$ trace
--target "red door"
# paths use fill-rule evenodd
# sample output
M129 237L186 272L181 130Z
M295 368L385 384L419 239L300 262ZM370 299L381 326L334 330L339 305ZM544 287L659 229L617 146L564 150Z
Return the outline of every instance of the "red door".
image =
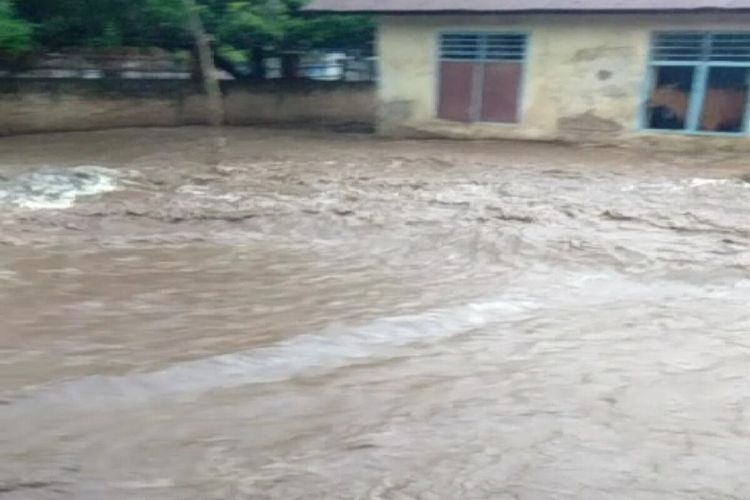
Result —
M518 112L519 96L521 88L522 68L521 63L509 62L485 63L482 87L482 104L480 114L481 121L506 123L514 123L518 121Z
M472 101L474 81L474 74L475 62L442 61L441 68L438 117L443 119L464 122L474 121L472 114Z
M461 122L479 122L516 123L520 120L519 107L523 67L526 50L526 35L517 33L455 33L442 35L440 41L440 53L438 107L438 118Z

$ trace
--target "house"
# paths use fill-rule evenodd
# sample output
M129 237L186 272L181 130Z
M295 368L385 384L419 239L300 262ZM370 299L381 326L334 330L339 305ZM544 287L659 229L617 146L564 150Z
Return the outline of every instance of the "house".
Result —
M379 131L391 135L438 135L479 138L518 138L552 140L620 140L640 138L650 142L671 141L750 146L747 105L750 68L750 0L313 0L308 9L314 12L367 13L378 17L379 99Z

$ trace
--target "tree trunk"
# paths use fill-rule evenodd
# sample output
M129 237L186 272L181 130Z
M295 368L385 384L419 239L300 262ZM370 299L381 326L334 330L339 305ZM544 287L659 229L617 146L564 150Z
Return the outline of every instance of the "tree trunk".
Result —
M210 38L205 31L197 6L194 0L183 0L185 6L188 11L190 29L194 37L197 50L203 84L208 100L209 120L209 124L215 127L222 127L224 120L224 111L223 100L216 69L214 64Z
M282 78L287 79L295 79L299 77L300 55L296 53L284 53L281 55L282 73Z
M265 53L262 47L257 46L252 48L251 55L251 73L252 78L260 80L266 80Z
M213 141L208 162L214 169L218 169L223 155L223 150L226 142L223 133L222 126L224 122L224 110L223 99L217 73L213 59L213 52L211 48L211 40L204 28L195 0L182 0L188 12L189 26L194 37L200 66L200 71L208 103L208 121L213 129Z

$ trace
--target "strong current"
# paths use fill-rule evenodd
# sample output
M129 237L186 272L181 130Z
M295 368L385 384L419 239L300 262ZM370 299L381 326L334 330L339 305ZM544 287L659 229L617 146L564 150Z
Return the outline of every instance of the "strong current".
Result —
M0 493L2 499L548 499L742 499L750 497L750 379L750 251L750 170L742 156L686 155L540 144L381 140L362 135L231 128L219 165L212 164L210 133L200 128L115 131L0 139Z

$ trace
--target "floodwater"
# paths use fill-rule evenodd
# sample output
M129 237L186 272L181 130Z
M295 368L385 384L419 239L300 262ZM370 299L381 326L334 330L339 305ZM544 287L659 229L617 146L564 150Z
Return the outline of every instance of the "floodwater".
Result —
M211 141L205 129L131 130L0 139L0 499L425 499L654 499L750 499L750 251L750 191L743 158L574 148L541 144L380 141L363 135L245 129L230 129L219 166L212 166Z

